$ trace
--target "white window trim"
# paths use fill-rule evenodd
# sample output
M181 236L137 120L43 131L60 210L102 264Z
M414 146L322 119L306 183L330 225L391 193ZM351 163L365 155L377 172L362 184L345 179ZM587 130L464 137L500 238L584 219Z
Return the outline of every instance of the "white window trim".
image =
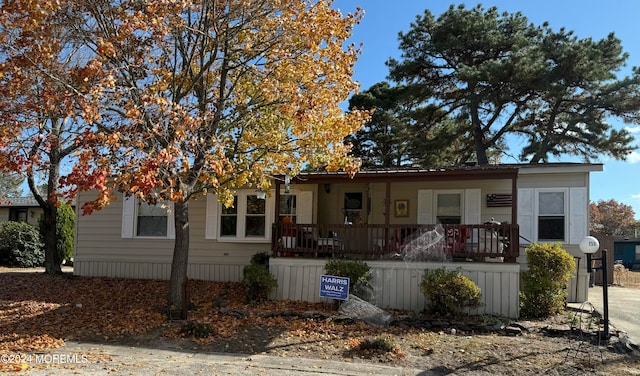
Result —
M553 243L560 242L563 244L568 244L570 235L569 230L569 190L568 188L538 188L534 190L534 222L533 220L534 237L536 242L545 243ZM561 191L564 195L564 239L560 240L545 240L539 239L539 228L538 224L540 215L539 211L540 193L556 193Z
M265 201L265 237L259 237L254 236L248 237L245 236L246 202L247 196L256 195L256 189L243 189L235 191L238 198L237 215L238 219L236 236L221 236L220 232L222 208L222 204L217 199L217 195L212 195L208 199L207 217L208 221L207 226L210 226L209 220L213 220L212 216L215 216L215 229L211 228L208 231L216 231L212 234L207 234L207 239L217 239L218 242L225 243L269 243L271 240L271 229L273 222L273 213L274 201L273 195L267 197ZM214 213L210 213L211 205L214 203L209 203L209 200L215 200L215 206Z
M279 210L278 205L275 201L275 192L271 191L266 200L266 221L265 238L260 238L252 237L246 238L226 236L221 238L220 233L220 225L221 221L222 205L218 200L218 196L211 193L207 194L206 205L205 239L212 240L216 240L223 243L270 243L272 234L271 230L273 223L276 210ZM289 194L296 195L296 199L297 211L296 215L300 223L313 223L313 192L300 190L296 189L292 189ZM255 194L255 189L248 189L244 190L238 190L237 193L244 192L244 197L249 194ZM280 194L284 194L283 189Z
M122 238L143 239L175 239L174 203L172 202L165 203L167 206L167 236L137 236L138 210L138 203L140 199L132 196L126 198L123 194L122 226L121 236Z

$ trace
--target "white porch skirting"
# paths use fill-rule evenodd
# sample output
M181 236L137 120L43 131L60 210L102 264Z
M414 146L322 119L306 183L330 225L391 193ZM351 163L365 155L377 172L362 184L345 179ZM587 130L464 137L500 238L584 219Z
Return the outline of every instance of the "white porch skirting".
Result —
M483 306L479 309L469 310L470 314L495 314L517 319L519 315L519 297L520 265L507 263L435 263L391 261L366 261L372 271L373 277L372 285L375 298L374 304L384 309L398 309L420 311L425 308L425 300L420 290L419 285L424 270L444 267L453 270L461 268L463 274L475 282L481 288ZM326 274L324 267L326 260L285 258L271 258L270 263L270 271L278 281L278 286L272 298L278 300L298 300L312 302L330 301L325 298L320 298L320 276Z
M468 312L472 314L496 314L517 319L519 312L519 299L520 265L507 263L425 263L394 261L366 261L373 273L373 291L375 298L374 304L382 308L411 310L417 312L425 309L425 302L419 286L424 270L444 267L451 269L461 268L463 273L481 288L483 307ZM321 275L326 274L324 267L326 259L281 258L270 258L270 271L277 279L279 285L270 298L278 300L296 300L312 302L330 301L319 296ZM152 262L141 260L118 261L112 260L79 260L74 263L74 274L84 276L168 280L170 276L170 259L163 262ZM242 280L242 270L245 265L226 264L190 263L188 267L188 278L193 279L227 282L238 282Z

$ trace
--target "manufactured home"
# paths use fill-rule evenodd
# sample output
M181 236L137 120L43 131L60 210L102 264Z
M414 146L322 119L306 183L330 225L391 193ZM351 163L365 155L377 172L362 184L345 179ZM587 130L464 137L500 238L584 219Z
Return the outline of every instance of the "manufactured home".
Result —
M554 163L450 167L427 169L409 168L364 170L351 177L341 172L306 172L294 177L275 176L272 192L265 192L251 188L237 190L233 207L223 207L212 193L190 202L190 235L189 278L219 281L241 281L243 268L256 252L271 252L270 269L279 282L273 299L294 299L316 302L325 299L319 297L319 283L327 257L364 259L373 271L375 304L383 308L422 310L425 303L418 286L423 270L430 268L459 268L481 288L484 306L470 313L493 313L517 318L520 272L526 269L525 247L532 242L559 242L576 258L582 258L578 245L588 232L589 181L591 172L602 171L602 164ZM78 275L157 279L169 279L175 232L171 210L122 196L100 211L88 216L78 214L74 273ZM584 261L568 286L570 301L586 301L588 280ZM94 197L91 191L79 194L77 208Z

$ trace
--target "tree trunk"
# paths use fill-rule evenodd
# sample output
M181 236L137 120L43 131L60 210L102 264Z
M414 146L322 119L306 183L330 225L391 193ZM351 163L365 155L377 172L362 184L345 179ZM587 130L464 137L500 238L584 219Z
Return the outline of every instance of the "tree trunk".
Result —
M486 151L487 149L485 144L484 139L485 134L482 128L482 124L478 114L480 103L476 96L475 97L475 93L470 103L470 107L471 119L473 130L474 144L476 155L478 165L488 165L488 157Z
M45 251L45 260L44 264L45 268L45 273L50 274L62 274L61 265L62 261L59 256L59 252L57 250L57 206L51 202L47 201L43 209L44 211L41 232L43 236Z
M182 314L180 315L184 318L187 308L186 295L186 289L189 245L189 226L188 201L181 200L175 202L174 208L175 230L175 240L173 258L171 267L171 271L168 302L171 311L179 310Z
M38 190L33 173L27 173L27 180L29 189L43 211L43 219L40 230L43 238L44 244L45 262L44 260L45 273L50 274L62 274L61 267L62 260L57 250L58 239L57 238L57 205L50 200L57 193L60 170L59 154L57 149L52 148L49 155L51 162L48 170L47 189L46 195L44 195Z

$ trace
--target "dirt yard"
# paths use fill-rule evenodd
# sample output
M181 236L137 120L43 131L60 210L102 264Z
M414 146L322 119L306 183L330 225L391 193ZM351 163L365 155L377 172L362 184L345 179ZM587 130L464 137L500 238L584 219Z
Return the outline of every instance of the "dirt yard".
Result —
M345 362L364 362L431 370L433 374L506 375L589 375L593 374L640 375L640 361L638 356L627 354L614 335L609 343L602 341L598 347L597 337L571 330L571 324L593 319L574 312L568 312L543 321L515 322L488 316L452 320L393 311L396 321L388 327L373 326L341 315L332 305L315 305L297 302L266 302L259 305L246 305L241 284L189 281L189 297L193 304L187 321L172 321L167 318L165 303L167 282L66 276L47 276L40 272L0 268L0 354L18 354L41 351L61 346L68 340L96 341L102 343L217 352L223 352L337 360ZM27 366L0 362L0 371L23 370Z

